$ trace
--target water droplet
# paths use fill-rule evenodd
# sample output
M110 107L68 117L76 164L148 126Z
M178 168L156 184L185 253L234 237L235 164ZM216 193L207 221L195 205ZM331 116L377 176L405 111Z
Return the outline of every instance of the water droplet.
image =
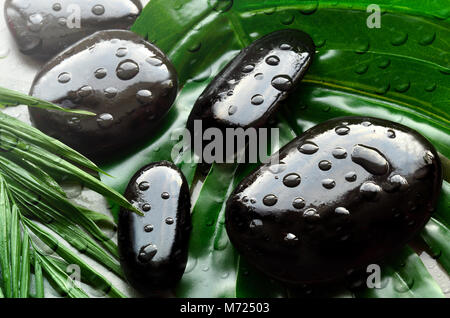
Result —
M345 126L340 126L336 128L335 131L337 134L343 136L343 135L347 135L349 133L350 129L349 127Z
M62 7L60 3L56 3L54 4L53 4L52 8L53 10L58 12L59 11L63 8Z
M139 102L140 103L144 105L150 104L152 102L153 98L152 92L148 90L139 90L136 95L136 97Z
M82 86L78 91L78 95L82 98L84 98L90 96L93 92L93 90L91 86L85 85L86 86Z
M429 84L425 87L425 90L428 92L433 92L436 88L437 87L436 83L431 83Z
M367 71L369 67L368 65L361 65L359 66L355 69L355 71L356 73L361 75L367 72Z
M161 194L161 198L165 200L166 200L170 198L170 194L168 192L164 192Z
M233 105L231 105L230 107L229 105L228 112L229 116L231 116L236 113L237 109L237 107Z
M296 173L290 173L283 178L283 184L288 187L294 187L298 186L301 182L301 176Z
M375 175L383 175L387 173L389 169L389 164L385 158L377 149L362 145L356 145L353 149L351 156L353 162L357 163L361 166L367 171Z
M104 68L98 68L95 72L94 74L97 79L102 79L106 77L107 75L107 70Z
M39 32L41 29L43 25L44 18L43 17L40 13L35 13L31 15L30 15L28 19L29 20L28 23L29 29L34 32Z
M188 51L192 53L198 52L201 48L202 45L201 42L197 42L193 43L190 47L189 45Z
M148 232L152 232L154 228L153 225L149 224L147 225L145 225L144 230L144 231L150 233Z
M241 71L245 73L249 73L252 72L254 70L255 66L254 64L249 64L245 66L244 66L243 70Z
M81 121L79 117L71 117L68 121L68 125L71 126L73 126L78 128L79 126Z
M318 165L321 170L326 171L330 170L332 166L332 163L330 161L326 160L323 160L319 162L319 165Z
M403 32L400 32L400 33L396 35L391 39L390 43L394 46L399 46L405 44L408 38L408 34Z
M295 200L294 198L293 204L292 202L293 207L297 209L301 209L305 207L306 203L305 205L305 200L302 198L296 198Z
M174 223L174 219L172 217L168 217L167 219L166 217L165 223L168 225L172 225Z
M351 213L344 207L338 207L335 209L335 213L341 215L348 215Z
M295 18L295 16L294 15L289 13L285 11L283 11L280 16L280 20L282 24L287 25L288 25L292 24Z
M317 11L319 4L318 0L315 0L307 3L303 3L302 1L300 8L300 12L305 15L309 15L312 14Z
M105 13L105 9L103 5L94 5L92 9L92 13L99 16L99 15L103 15Z
M139 72L139 67L137 63L131 60L125 60L119 64L116 70L117 77L123 80L129 80L135 77Z
M354 40L354 43L356 43L356 48L355 53L359 54L363 54L367 52L369 50L370 46L368 39L356 38Z
M395 131L391 129L388 129L387 131L387 135L388 137L393 139L394 138L396 137Z
M128 48L124 47L120 47L122 48L118 48L116 52L116 56L119 57L125 57L128 53Z
M377 195L381 192L382 188L373 182L369 181L364 183L363 183L360 188L360 192L363 196L364 198L368 200L372 200L376 199Z
M163 63L159 58L155 57L148 57L146 60L147 63L153 66L157 67L162 65Z
M272 206L276 204L278 200L278 199L275 195L271 194L267 195L266 195L263 200L264 205L268 206Z
M68 83L71 79L71 74L67 72L65 72L61 73L58 77L58 82L63 83L63 84Z
M271 173L276 174L280 173L286 170L287 166L284 162L280 162L280 164L274 164L269 166L269 168L268 168Z
M264 101L264 99L262 95L258 94L252 97L251 102L254 105L261 105Z
M388 59L383 59L378 63L378 67L382 69L386 69L390 64L392 62Z
M151 210L151 205L147 203L146 203L142 205L142 210L145 212L147 212Z
M271 56L270 56L266 58L266 62L267 64L272 66L276 66L280 63L280 59L277 56L273 55Z
M102 113L104 114L99 115L97 119L97 121L98 125L102 128L109 128L113 123L114 118L113 117L111 114L107 113Z
M285 75L278 75L273 78L271 83L274 88L281 91L289 91L292 87L293 84L291 79L289 76Z
M149 189L150 186L149 182L145 181L142 182L138 185L140 186L138 186L141 191L145 191Z
M202 267L202 271L206 272L209 271L209 267L205 265L205 266Z
M402 93L403 93L409 90L410 86L411 86L410 81L406 81L399 83L394 87L395 91Z
M147 244L149 245L144 246L141 248L138 256L138 260L143 263L146 263L152 260L157 253L157 249L156 245L152 244Z
M384 192L385 191L391 193L400 190L404 190L407 186L408 188L408 183L406 179L402 176L397 174L391 175L388 179L387 183L383 185Z
M111 87L104 89L105 96L108 98L113 98L117 95L118 91L116 88Z
M336 183L333 179L326 179L322 180L322 186L327 189L333 189L335 187Z
M264 78L264 77L263 73L259 73L255 74L254 78L257 80L263 80Z
M292 46L288 44L281 44L280 47L281 50L292 50Z
M310 208L304 211L302 216L309 221L314 221L320 218L320 216L314 208Z
M319 148L315 143L307 141L298 148L301 153L306 154L312 154L316 153L319 149Z
M419 42L419 44L424 46L429 45L433 43L436 37L436 33L434 32L432 33L427 35L422 38Z
M347 153L345 149L341 147L336 147L332 152L333 157L337 159L345 159L347 157Z
M357 180L357 176L356 172L350 172L345 175L345 177L346 181L351 182L353 182Z

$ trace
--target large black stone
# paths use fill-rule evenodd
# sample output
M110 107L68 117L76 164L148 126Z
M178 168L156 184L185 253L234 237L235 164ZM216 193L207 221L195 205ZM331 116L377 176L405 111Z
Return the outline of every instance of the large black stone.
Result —
M328 121L313 127L281 149L278 165L263 165L240 183L228 200L226 211L226 227L232 243L247 260L272 277L288 283L310 283L325 282L343 278L347 273L364 269L365 265L377 262L401 247L418 234L429 219L436 205L442 182L441 164L434 146L418 133L407 127L381 119L356 117L345 117Z
M140 139L147 138L158 128L160 123L171 107L177 95L177 76L174 68L166 56L154 45L149 43L130 31L112 30L98 32L77 43L51 60L37 75L29 94L51 102L66 108L88 110L98 115L96 116L78 116L73 114L29 107L32 122L42 131L58 139L91 158L100 159L110 155Z
M10 30L16 41L22 53L44 59L48 59L79 40L97 31L111 29L129 29L132 25L142 10L142 6L139 0L79 0L75 1L71 0L6 0L4 8L6 20Z
M122 209L119 214L118 235L118 243L122 267L127 278L131 285L146 296L152 296L159 295L176 285L183 275L187 261L188 245L191 226L190 215L190 196L187 181L181 172L172 164L168 162L158 162L144 167L135 174L128 185L125 196L133 204L145 214L140 216L133 212Z

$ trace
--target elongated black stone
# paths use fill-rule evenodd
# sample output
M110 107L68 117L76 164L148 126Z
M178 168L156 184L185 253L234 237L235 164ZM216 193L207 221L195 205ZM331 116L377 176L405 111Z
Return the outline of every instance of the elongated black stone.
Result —
M72 46L47 63L35 79L29 94L54 103L66 108L88 110L98 115L94 116L81 116L63 112L33 108L29 108L32 121L40 130L58 139L91 158L100 159L107 157L141 139L148 138L156 130L175 100L177 93L177 77L175 69L164 53L154 45L147 42L132 32L120 30L111 30L98 32Z
M378 262L401 247L418 234L429 219L436 205L442 182L441 164L437 153L432 144L417 132L405 126L381 119L357 117L346 117L331 120L313 127L281 149L279 153L279 164L261 166L240 183L228 200L226 210L226 227L232 243L247 260L272 277L288 283L315 283L336 280L355 270L365 270L366 265Z
M119 214L118 235L118 243L122 267L126 277L132 286L146 296L155 296L175 286L180 279L184 272L187 261L188 245L191 226L190 215L190 196L187 181L179 169L171 163L164 161L145 166L134 175L126 189L125 196L133 204L143 212L145 216L140 216L135 213L122 209Z
M303 77L310 65L315 51L315 47L310 37L302 31L289 29L274 32L261 38L242 50L213 80L198 99L189 117L187 126L192 136L201 141L204 130L213 127L219 128L223 130L228 127L235 128L263 127L279 106L281 101L286 97L288 93L296 87ZM201 121L202 129L196 129L194 121Z
M98 0L94 1L88 0L6 0L4 8L6 20L10 30L19 48L24 54L31 55L44 59L48 59L79 40L97 31L111 29L129 29L143 9L139 0Z

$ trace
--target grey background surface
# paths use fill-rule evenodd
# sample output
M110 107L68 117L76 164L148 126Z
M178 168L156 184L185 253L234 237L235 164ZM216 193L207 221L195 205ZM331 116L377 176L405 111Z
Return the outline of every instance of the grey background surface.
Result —
M3 9L5 0L0 0L0 7L2 12L0 15L0 86L19 91L27 94L35 76L42 64L20 53L16 47L13 39L6 25L3 13ZM106 202L101 196L88 189L83 189L80 185L74 184L68 184L63 186L71 199L78 204L86 206L93 210L107 214L109 214ZM418 249L421 258L429 271L436 280L448 298L450 298L450 280L447 274L440 266L437 262L426 253ZM106 270L95 262L80 255L92 266L100 272L124 293L130 296L137 296L137 294L123 281L110 272ZM5 109L4 112L21 120L29 123L28 109L24 106L18 106L13 108ZM104 297L103 292L83 286L92 297ZM51 297L58 297L58 294L46 282L46 296ZM116 233L110 233L114 240L116 240ZM151 0L140 0L145 5Z

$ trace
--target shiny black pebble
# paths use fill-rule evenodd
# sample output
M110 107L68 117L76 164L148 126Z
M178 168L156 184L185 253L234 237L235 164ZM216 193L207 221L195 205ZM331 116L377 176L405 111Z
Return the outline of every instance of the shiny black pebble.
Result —
M189 237L191 228L190 207L190 195L187 182L181 171L170 162L164 161L145 166L133 176L125 192L125 197L145 214L140 216L133 212L122 209L119 214L118 233L118 244L122 267L129 283L141 293L146 296L155 296L175 286L183 274L187 263Z
M315 51L315 47L310 37L302 31L288 29L274 32L261 38L242 50L213 80L198 99L188 119L187 126L192 136L202 134L205 129L212 127L223 129L230 127L236 128L263 127L288 93L296 87L303 77L310 65ZM202 129L195 129L194 121L201 122Z
M175 69L164 53L154 45L147 42L133 32L121 30L111 30L98 32L72 46L46 64L36 77L30 92L30 95L58 104L65 108L89 110L98 116L83 116L31 107L29 109L32 121L41 131L58 139L89 157L96 159L108 156L140 139L146 138L154 132L171 107L177 95L177 77Z
M436 205L442 183L441 163L433 145L412 129L389 121L373 118L345 117L328 121L310 129L280 150L280 164L275 167L269 164L261 166L240 183L228 200L226 210L226 228L232 243L246 259L268 275L288 283L316 283L342 279L352 270L364 269L365 265L375 263L402 246L418 234L429 219Z
M97 31L111 29L128 29L132 26L142 9L142 5L139 0L79 0L75 1L71 0L6 0L4 8L6 21L13 36L21 52L42 59L48 59L79 40Z

